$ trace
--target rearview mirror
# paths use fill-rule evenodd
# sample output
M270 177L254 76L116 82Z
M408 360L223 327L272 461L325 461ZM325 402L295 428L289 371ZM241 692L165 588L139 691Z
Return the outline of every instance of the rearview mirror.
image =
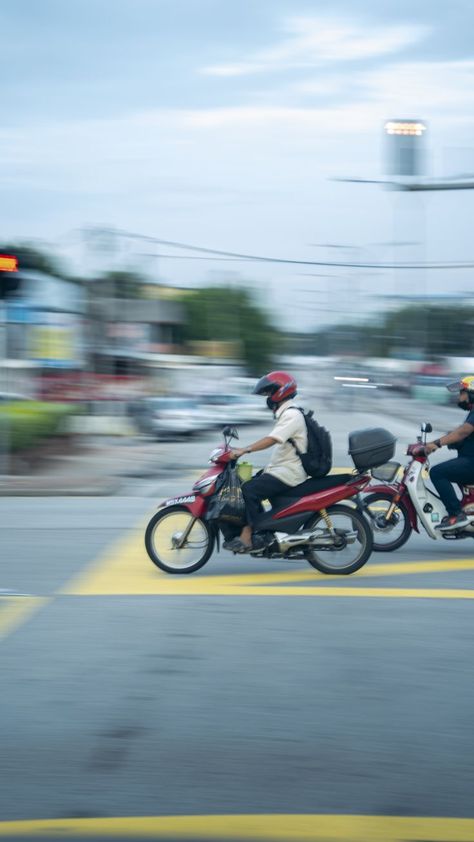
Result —
M223 428L223 435L227 438L232 439L238 439L239 437L237 429L234 427L227 426Z
M421 429L422 433L431 433L433 429L431 423L429 422L423 422L421 426Z

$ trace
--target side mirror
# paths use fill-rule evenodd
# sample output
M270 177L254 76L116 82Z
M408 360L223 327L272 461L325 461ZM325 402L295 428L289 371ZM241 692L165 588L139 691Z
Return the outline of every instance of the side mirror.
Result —
M433 429L431 423L427 422L423 422L421 426L421 429L422 433L431 433Z
M227 426L223 428L223 434L226 438L231 439L239 439L238 430L234 427Z

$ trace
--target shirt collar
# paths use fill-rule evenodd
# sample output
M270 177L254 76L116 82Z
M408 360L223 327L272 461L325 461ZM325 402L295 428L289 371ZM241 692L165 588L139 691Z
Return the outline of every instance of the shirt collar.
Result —
M294 406L295 406L295 402L291 399L290 399L280 404L280 405L275 412L275 418L278 419L280 418L282 413L288 408Z

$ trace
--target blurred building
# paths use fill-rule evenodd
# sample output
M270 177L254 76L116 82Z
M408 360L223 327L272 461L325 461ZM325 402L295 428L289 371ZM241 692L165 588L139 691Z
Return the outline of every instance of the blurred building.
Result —
M99 373L126 375L142 374L144 369L151 361L152 355L177 354L182 353L182 342L184 318L183 309L179 302L159 299L132 299L101 297L94 296L89 300L88 319L88 344L91 369Z
M20 287L13 297L8 299L6 307L7 333L5 349L6 357L1 368L2 388L30 394L37 392L42 376L46 373L79 372L85 365L84 323L86 306L81 285L36 270L22 270Z
M386 143L386 166L388 175L403 177L417 177L425 174L425 149L424 138L426 126L422 121L410 119L397 119L388 121L385 125Z

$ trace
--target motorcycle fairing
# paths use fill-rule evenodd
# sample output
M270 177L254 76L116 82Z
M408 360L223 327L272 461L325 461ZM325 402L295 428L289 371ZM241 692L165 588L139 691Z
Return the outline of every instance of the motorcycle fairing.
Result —
M274 532L277 528L279 532L285 532L291 535L299 530L307 522L309 513L307 510L303 512L279 519L277 524L275 517L271 511L264 513L257 521L254 527L255 531L267 531Z
M160 504L159 508L178 506L182 508L188 509L193 516L200 518L203 514L206 507L206 499L192 492L190 493L167 499Z
M407 490L407 495L411 500L419 518L423 524L428 535L436 539L444 537L435 527L446 513L446 510L440 498L427 488L423 476L423 464L415 460L407 470L404 479ZM433 512L437 514L438 520L435 522L431 513L424 513L424 507L429 503Z

